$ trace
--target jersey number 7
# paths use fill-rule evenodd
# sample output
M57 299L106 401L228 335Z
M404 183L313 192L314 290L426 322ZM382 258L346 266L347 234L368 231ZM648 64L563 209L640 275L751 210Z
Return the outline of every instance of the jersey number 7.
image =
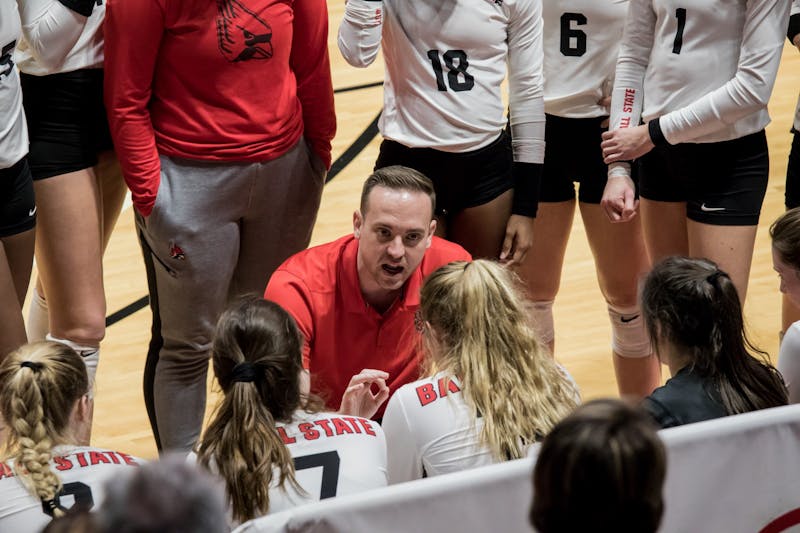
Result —
M337 450L304 456L294 458L294 466L296 471L313 468L322 467L322 476L320 494L320 499L330 498L336 496L338 482L340 463L340 458Z

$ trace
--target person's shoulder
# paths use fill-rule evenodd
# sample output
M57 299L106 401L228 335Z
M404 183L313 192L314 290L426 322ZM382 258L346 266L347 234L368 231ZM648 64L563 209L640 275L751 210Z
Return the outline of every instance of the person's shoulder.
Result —
M299 279L309 286L317 283L327 287L331 287L331 282L336 280L340 260L348 247L355 239L351 233L336 240L303 250L291 256L280 265L273 276L277 280L281 280L282 276Z
M425 254L423 260L427 273L435 270L441 266L454 261L469 261L473 258L463 247L453 242L434 236L431 245Z
M786 345L795 349L800 350L800 321L797 321L790 325L790 326L786 331L782 340L781 345L781 349Z

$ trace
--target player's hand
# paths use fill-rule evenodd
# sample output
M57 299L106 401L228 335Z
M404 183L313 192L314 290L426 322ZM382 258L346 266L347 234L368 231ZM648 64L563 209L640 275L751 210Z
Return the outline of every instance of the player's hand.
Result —
M626 222L632 219L636 214L638 205L638 201L635 197L635 187L633 182L629 176L618 175L609 177L604 190L603 196L601 200L601 204L611 222Z
M651 141L647 125L642 125L631 128L621 128L611 131L603 133L601 145L605 163L608 164L619 161L629 161L642 156L654 148L654 144Z
M507 223L505 237L503 242L499 260L507 266L519 265L524 259L533 242L533 234L534 218L521 215L512 214Z
M800 34L797 34L792 40L793 45L798 48L799 51L800 49Z
M389 374L383 371L372 369L363 369L360 373L352 377L342 397L339 413L367 418L371 418L376 413L378 409L389 397L389 389L386 384ZM377 387L377 393L372 392L373 385Z

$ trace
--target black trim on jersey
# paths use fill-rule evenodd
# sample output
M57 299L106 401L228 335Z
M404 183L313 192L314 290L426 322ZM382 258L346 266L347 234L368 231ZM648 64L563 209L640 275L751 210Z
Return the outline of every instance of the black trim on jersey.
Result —
M660 123L660 117L652 120L648 122L648 129L649 135L651 140L655 146L670 146L670 143L666 139L661 128Z
M792 44L794 39L800 32L800 14L795 14L790 17L789 22L787 33L787 37Z
M514 184L514 192L512 208L512 214L521 215L533 218L537 215L541 180L543 168L543 164L518 162L514 161L512 169L512 173Z
M98 4L97 0L58 0L62 5L75 12L88 18L92 14L94 6Z

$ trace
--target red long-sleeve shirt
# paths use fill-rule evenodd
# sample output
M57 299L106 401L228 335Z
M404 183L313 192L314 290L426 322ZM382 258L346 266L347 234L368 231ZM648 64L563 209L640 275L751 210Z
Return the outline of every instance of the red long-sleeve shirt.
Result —
M137 210L145 216L151 212L160 181L159 154L198 160L223 161L268 161L283 155L304 135L323 162L330 167L331 143L336 127L327 40L328 18L325 0L109 0L105 23L105 100L115 146Z

